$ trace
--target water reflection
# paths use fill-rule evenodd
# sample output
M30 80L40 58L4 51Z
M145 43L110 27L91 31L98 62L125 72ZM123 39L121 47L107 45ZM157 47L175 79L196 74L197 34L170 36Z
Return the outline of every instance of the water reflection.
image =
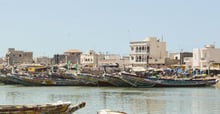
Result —
M211 113L215 114L220 113L220 89L216 88L115 88L83 87L26 87L6 86L2 85L0 88L0 100L1 104L35 104L52 102L63 101L69 101L73 103L77 103L82 101L86 101L86 107L81 110L77 111L76 114L96 114L98 110L103 109L110 109L122 111L126 112L129 114L191 114L204 114Z

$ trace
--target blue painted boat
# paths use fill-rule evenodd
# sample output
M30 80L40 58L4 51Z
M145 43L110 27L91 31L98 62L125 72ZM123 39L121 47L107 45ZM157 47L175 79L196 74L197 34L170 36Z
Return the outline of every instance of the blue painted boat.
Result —
M199 87L210 86L214 85L219 81L216 79L180 79L182 78L178 79L165 79L149 78L145 78L144 80L148 82L156 84L153 86L156 87Z

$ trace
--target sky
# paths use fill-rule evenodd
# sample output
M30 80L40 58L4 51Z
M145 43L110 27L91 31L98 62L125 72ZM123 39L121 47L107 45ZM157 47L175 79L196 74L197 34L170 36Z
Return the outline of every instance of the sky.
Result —
M124 55L129 55L129 42L134 41L141 41L148 37L153 36L167 43L167 51L170 52L181 52L179 51L190 52L194 48L201 48L208 44L214 44L218 49L220 46L220 0L0 0L0 56L4 57L9 47L10 48L15 48L16 50L33 51L35 57L38 56L49 56L51 57L55 54L61 54L65 51L71 49L77 49L86 52L90 50L94 50L98 53L108 53Z

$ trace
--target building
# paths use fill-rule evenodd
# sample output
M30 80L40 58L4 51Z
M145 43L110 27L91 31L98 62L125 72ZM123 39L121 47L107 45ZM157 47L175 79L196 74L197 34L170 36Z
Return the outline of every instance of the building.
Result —
M4 62L3 56L1 59L0 57L0 64L3 64Z
M66 61L71 63L72 64L81 64L80 61L81 63L81 59L80 59L82 52L81 51L76 49L71 49L73 50L68 50L64 52L64 54L66 57Z
M92 67L97 66L97 55L95 51L91 50L89 52L81 54L80 60L82 65L84 66L88 66Z
M55 54L53 58L52 57L52 62L53 66L55 64L60 64L67 63L67 57L63 54Z
M123 69L125 67L123 66L128 66L130 62L129 59L129 57L125 56L121 57L120 55L116 54L99 54L98 57L98 66L102 66L107 64L109 65L113 64L111 65L115 65L117 64L119 68Z
M130 49L130 55L129 53L130 59L130 64L134 65L135 66L145 66L145 67L150 65L151 66L156 66L165 65L165 61L167 56L166 46L166 42L161 41L156 39L156 37L149 37L142 41L138 41L132 42L129 43Z
M193 64L192 66L193 61L192 63L193 59L193 57L185 57L184 60L185 65L185 69L188 70L192 69L192 68Z
M33 52L26 52L18 50L15 50L15 48L9 48L5 58L6 58L6 60L9 65L13 65L26 64L30 64L34 62L33 59Z
M192 60L193 62L192 67L195 69L208 70L210 66L214 63L220 63L220 48L215 48L215 45L209 44L210 45L206 45L202 48L197 48L193 49L193 60ZM219 70L220 69L218 64L217 66L214 67Z
M52 63L52 59L48 57L37 57L35 61L35 63L43 65L51 65Z
M185 60L184 62L185 58L192 57L193 55L193 53L191 52L181 52L179 53L170 53L168 59L169 57L169 62L166 63L166 65L185 65Z

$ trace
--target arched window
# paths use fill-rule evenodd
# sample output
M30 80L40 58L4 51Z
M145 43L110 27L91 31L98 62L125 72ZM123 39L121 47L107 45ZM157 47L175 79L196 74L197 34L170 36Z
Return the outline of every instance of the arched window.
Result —
M137 61L141 62L141 56L139 56L139 60Z
M148 45L147 47L147 51L149 54L150 51L150 47Z

